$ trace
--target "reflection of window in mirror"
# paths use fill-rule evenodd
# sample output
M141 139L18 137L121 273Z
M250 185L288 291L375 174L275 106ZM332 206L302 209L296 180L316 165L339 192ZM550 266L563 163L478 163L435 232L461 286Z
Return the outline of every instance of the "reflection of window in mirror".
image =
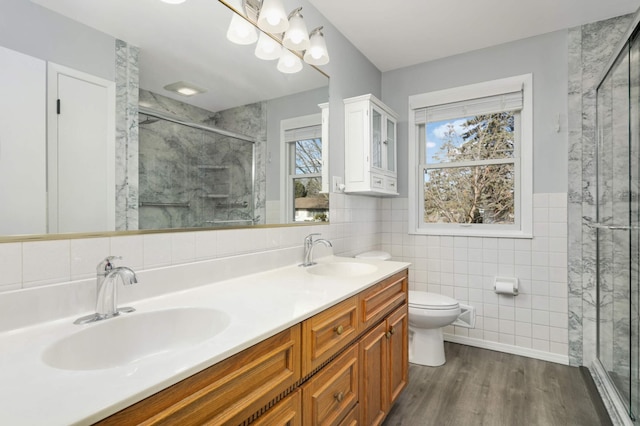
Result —
M284 158L283 164L285 181L284 196L281 200L282 210L285 222L312 222L327 221L329 214L329 201L328 194L322 192L322 153L323 152L321 114L314 114L306 116L288 119L281 122Z

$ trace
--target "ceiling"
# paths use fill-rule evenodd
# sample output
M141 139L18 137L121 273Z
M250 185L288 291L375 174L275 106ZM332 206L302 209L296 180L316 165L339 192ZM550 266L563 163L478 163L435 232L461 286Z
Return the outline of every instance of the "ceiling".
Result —
M309 0L319 11L382 72L404 67L520 39L580 25L634 12L640 7L640 0L413 0ZM328 40L331 34L325 31Z

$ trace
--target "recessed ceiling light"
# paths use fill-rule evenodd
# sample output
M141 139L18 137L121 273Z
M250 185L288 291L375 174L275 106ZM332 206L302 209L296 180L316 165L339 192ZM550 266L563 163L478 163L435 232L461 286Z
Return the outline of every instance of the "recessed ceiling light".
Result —
M190 83L182 81L174 83L164 86L164 89L170 91L175 92L181 95L186 96L191 96L207 92L207 89L202 88Z
M187 0L160 0L163 2L170 4L180 4L185 2Z

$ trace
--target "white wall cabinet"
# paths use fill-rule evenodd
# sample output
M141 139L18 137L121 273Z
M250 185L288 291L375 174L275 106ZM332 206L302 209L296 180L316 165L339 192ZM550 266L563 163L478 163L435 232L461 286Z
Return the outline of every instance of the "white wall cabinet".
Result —
M376 195L398 195L397 188L397 114L371 94L344 99L345 109L345 193L352 193Z

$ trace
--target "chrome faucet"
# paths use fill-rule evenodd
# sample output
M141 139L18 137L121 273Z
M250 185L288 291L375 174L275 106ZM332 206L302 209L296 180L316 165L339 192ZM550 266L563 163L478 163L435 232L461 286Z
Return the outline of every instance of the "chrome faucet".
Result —
M306 236L304 240L304 262L298 266L306 267L311 266L317 264L313 260L313 250L316 244L320 243L328 247L332 247L332 243L328 240L322 239L313 240L313 236L322 235L319 233L313 233Z
M131 268L125 267L115 267L113 261L122 257L118 256L108 256L97 265L97 274L96 278L97 284L96 313L82 317L73 322L76 324L84 324L114 317L124 312L133 312L135 309L128 307L117 308L117 279L120 278L125 286L137 283L137 278L136 274Z

